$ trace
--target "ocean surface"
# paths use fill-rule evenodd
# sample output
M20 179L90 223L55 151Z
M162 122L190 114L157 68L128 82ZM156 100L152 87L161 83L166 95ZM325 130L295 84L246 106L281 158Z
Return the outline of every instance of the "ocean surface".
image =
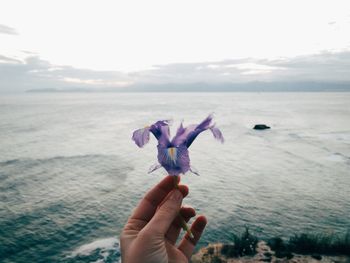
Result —
M190 148L191 162L201 175L186 174L181 181L189 185L190 193L183 203L193 206L199 214L205 214L209 222L200 244L205 246L208 242L229 241L234 233L240 232L246 225L258 236L265 238L277 235L286 237L303 232L332 233L345 233L350 227L350 93L149 93L141 94L93 93L37 94L5 95L0 97L0 262L119 262L119 234L132 210L147 190L163 178L165 174L161 169L150 175L146 171L156 160L156 140L152 137L148 145L140 150L131 140L132 131L150 124L160 119L173 119L173 132L181 120L186 124L197 123L213 112L226 140L223 145L215 141L210 132L201 134ZM258 131L251 129L257 122L271 126L272 130Z

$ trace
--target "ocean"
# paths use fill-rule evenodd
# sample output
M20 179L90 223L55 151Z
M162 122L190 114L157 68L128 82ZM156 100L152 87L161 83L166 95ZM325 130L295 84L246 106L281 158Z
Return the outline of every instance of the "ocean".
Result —
M210 242L231 241L233 233L239 233L247 225L254 234L264 238L276 236L288 237L294 234L306 232L329 233L344 233L350 229L350 93L251 93L43 93L0 96L0 262L120 262L119 234L129 215L142 196L166 174L162 169L147 175L148 168L156 162L156 140L152 137L148 145L140 150L131 140L132 131L162 119L173 119L172 133L183 119L185 124L197 123L212 113L225 138L225 143L221 144L214 140L210 132L201 134L190 148L191 162L201 175L185 174L181 181L189 186L190 193L183 203L193 206L199 214L206 215L209 223L198 247ZM258 131L251 128L259 122L271 126L270 130Z

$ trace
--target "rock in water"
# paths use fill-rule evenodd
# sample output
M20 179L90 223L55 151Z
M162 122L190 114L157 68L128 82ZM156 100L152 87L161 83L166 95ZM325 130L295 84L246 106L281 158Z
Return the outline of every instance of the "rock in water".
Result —
M257 130L261 130L270 129L270 127L264 124L256 124L253 129Z

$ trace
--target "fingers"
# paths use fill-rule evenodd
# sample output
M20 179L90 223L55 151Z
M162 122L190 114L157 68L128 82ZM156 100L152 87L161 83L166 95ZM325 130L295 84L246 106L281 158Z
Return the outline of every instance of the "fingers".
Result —
M164 202L157 211L153 217L145 227L144 229L145 233L148 232L153 234L151 235L161 235L165 236L171 224L179 213L183 197L182 193L178 189L174 189L169 193Z
M134 211L128 222L129 223L136 222L140 225L138 228L142 227L152 218L156 211L158 207L163 200L174 187L174 180L172 176L167 176L159 183L155 187L150 190L140 202L136 209ZM187 186L181 185L179 188L184 197L188 194L188 190Z
M175 244L178 237L180 233L182 227L181 222L179 218L179 216L178 215L172 223L166 235L166 237L171 244ZM179 212L180 214L187 223L190 219L191 218L195 216L195 210L191 207L182 207Z
M189 191L188 187L185 185L178 185L176 189L178 189L183 195L183 197L186 197L188 195ZM165 197L159 205L158 205L157 209L159 209L159 207L163 205L163 204L166 200L166 199Z
M179 248L188 259L190 259L194 250L195 246L200 238L201 234L202 234L207 223L207 219L203 216L199 216L193 223L191 227L191 232L193 233L194 237L192 240L186 232L186 234L182 240L178 248Z

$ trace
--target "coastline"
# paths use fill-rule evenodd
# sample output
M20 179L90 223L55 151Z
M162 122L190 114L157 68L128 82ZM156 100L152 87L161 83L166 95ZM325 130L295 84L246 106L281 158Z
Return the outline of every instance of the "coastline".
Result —
M213 243L201 248L197 253L192 256L191 262L196 263L233 263L244 262L248 263L255 262L291 262L295 263L310 262L327 262L350 263L350 230L343 235L329 234L301 234L292 236L287 240L277 237L266 240L261 239L257 237L250 232L247 226L244 232L240 235L233 234L232 243Z
M257 245L256 251L256 255L251 255L239 257L231 257L223 254L222 250L226 244L220 243L214 243L200 249L197 253L192 256L191 262L194 263L255 263L262 262L283 263L288 263L323 262L350 263L350 255L334 255L312 254L303 254L291 253L291 255L277 256L275 251L273 251L269 245L264 241L259 241Z

